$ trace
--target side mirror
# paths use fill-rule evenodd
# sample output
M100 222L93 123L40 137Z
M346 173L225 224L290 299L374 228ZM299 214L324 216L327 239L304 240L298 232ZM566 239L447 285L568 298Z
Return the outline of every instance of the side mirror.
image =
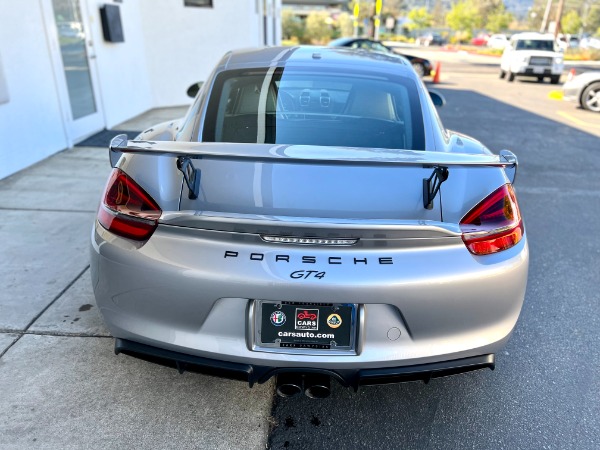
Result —
M445 97L440 93L436 91L428 90L429 94L435 106L440 107L444 106L446 103Z
M205 83L203 82L199 82L192 84L187 90L187 95L191 98L195 98L203 84Z

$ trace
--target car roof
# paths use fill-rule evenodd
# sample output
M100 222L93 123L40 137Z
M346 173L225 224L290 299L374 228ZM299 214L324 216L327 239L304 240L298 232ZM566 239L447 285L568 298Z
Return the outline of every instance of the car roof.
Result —
M545 34L534 32L524 32L522 33L518 33L512 36L511 39L513 40L518 39L541 40L550 40L554 41L554 35L552 34Z
M379 71L389 73L400 73L405 76L413 77L413 72L407 60L403 56L342 47L296 46L294 47L271 47L233 51L226 54L220 64L223 70L278 66L279 67L287 66L320 65L329 67L334 66L342 66L353 69Z

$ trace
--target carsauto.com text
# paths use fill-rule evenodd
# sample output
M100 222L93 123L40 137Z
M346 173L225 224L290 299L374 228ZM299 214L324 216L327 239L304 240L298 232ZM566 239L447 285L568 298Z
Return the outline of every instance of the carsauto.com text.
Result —
M278 337L284 337L307 338L311 338L332 339L336 338L334 334L318 333L317 334L310 332L278 332Z

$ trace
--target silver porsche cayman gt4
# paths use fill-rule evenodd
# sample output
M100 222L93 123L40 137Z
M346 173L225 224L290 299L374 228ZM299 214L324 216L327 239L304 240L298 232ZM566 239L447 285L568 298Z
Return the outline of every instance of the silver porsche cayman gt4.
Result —
M523 303L528 271L528 242L513 186L518 160L508 149L494 155L477 140L444 129L434 106L444 104L441 95L429 92L404 58L337 48L295 47L239 51L226 54L199 91L185 119L154 126L131 141L121 134L111 142L110 159L114 168L105 189L91 236L91 263L94 293L100 310L116 342L116 352L191 371L262 383L276 375L281 396L304 391L311 397L327 396L331 378L350 387L436 377L494 366L494 353L504 346L516 323Z

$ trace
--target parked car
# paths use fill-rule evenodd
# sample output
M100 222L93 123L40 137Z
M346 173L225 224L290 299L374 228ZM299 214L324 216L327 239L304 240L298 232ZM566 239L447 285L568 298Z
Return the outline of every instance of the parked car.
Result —
M592 37L582 38L579 44L580 47L586 49L600 49L600 37L596 38Z
M564 67L563 54L557 51L553 34L529 33L520 33L512 36L508 44L505 48L501 59L500 78L506 78L511 83L517 76L536 77L540 82L549 77L551 84L558 84Z
M569 39L568 43L570 48L579 48L581 42L579 38L575 36L571 36Z
M509 41L507 36L503 34L494 34L490 36L490 37L487 41L487 46L494 49L504 49L507 45Z
M357 49L362 49L370 51L375 51L389 54L400 55L409 60L414 70L420 77L429 76L433 68L433 67L430 61L426 59L407 54L401 50L394 50L388 47L379 41L363 38L339 38L329 43L328 46L339 47L347 47Z
M416 380L494 367L494 356L508 340L517 321L524 299L528 267L527 237L513 185L518 159L508 150L496 155L475 139L443 129L433 104L443 104L441 95L429 92L405 59L381 53L329 47L274 47L227 53L202 86L184 120L156 125L132 140L121 134L110 143L111 172L91 235L91 279L98 307L115 341L115 351L179 369L262 383L276 376L278 394L288 396L303 391L311 397L327 397L331 377L346 386Z
M471 39L471 45L480 46L485 46L487 43L490 36L487 34L483 33L476 36Z
M563 86L563 98L564 100L578 103L584 109L595 112L600 112L600 71L590 71L568 79L566 83Z
M416 44L424 46L435 46L433 45L441 46L445 45L448 41L438 33L427 33L420 36L416 39Z

